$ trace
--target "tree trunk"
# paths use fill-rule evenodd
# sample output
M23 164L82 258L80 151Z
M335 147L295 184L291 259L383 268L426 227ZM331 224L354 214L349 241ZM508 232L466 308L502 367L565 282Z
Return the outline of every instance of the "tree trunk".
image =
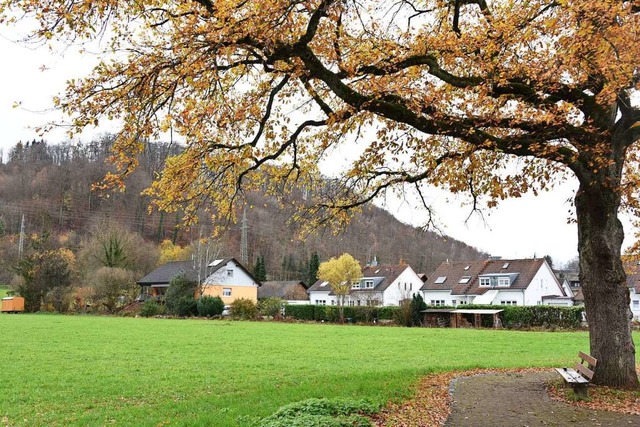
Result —
M620 200L617 185L613 185L610 175L607 179L591 179L589 184L582 182L575 199L578 224L578 247L580 263L580 279L585 301L585 306L590 335L590 352L598 361L592 381L597 384L620 388L636 388L640 386L635 368L635 348L631 334L630 311L630 297L626 282L626 276L621 259L621 247L624 236L623 227L617 216ZM613 176L620 176L614 171Z

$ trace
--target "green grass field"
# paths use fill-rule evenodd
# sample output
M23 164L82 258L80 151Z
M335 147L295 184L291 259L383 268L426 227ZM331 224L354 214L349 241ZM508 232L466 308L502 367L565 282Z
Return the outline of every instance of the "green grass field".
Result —
M217 321L46 315L0 314L2 372L0 376L0 420L2 425L155 425L249 426L284 404L312 397L344 397L369 399L380 404L407 396L418 377L429 372L484 367L560 366L574 361L577 350L588 350L587 333L546 333L461 329L440 329Z

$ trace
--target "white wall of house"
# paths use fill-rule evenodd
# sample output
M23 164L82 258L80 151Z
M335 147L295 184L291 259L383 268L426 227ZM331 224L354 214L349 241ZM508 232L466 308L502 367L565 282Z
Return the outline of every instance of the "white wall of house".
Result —
M545 298L543 301L543 305L556 306L565 307L569 306L573 306L573 300L570 298Z
M563 295L562 289L548 263L544 262L525 291L524 294L524 305L538 305L542 304L542 297L555 295L559 297Z
M636 293L634 289L632 287L630 290L630 308L633 314L634 319L639 320L640 320L640 294Z
M423 299L427 305L446 305L448 306L453 305L452 301L455 300L457 301L461 299L451 295L451 291L447 290L423 290Z
M234 260L229 260L226 265L221 267L204 280L204 285L223 285L246 286L257 286L252 277L245 272Z
M309 291L309 304L318 305L316 304L323 305L331 305L331 299L336 299L336 295L329 296L330 289L326 291Z
M524 299L524 294L523 290L517 289L489 289L485 294L476 296L471 304L476 304L480 303L476 300L480 297L485 296L490 292L494 291L491 295L493 295L493 299L486 299L482 301L482 304L493 305L517 305L522 306Z
M420 278L410 266L407 267L396 279L382 294L382 305L387 306L398 306L402 300L412 298L414 294L421 294L420 288L424 285Z

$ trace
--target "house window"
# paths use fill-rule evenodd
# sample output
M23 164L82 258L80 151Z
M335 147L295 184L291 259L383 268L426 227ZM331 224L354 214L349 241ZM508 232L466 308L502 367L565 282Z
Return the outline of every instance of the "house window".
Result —
M634 300L632 301L633 307L633 309L639 309L640 307L640 300Z
M349 301L349 305L351 306L355 306L355 301Z
M469 282L471 278L470 276L463 276L459 281L460 284L465 284L469 283Z
M227 277L233 277L233 271L234 270L231 269L227 270Z
M326 300L316 300L316 305L326 305Z
M360 289L361 285L359 281L357 282L352 283L352 289Z
M361 306L361 300L357 300L357 306Z
M457 305L457 300L452 300L452 305L455 306Z
M439 278L438 276L434 283L437 284L441 284L445 282L446 280L446 276L440 276Z
M507 262L503 264L502 269L507 269L509 266L509 262Z
M513 305L513 306L517 305L517 301L511 300L500 301L501 306L502 305Z
M460 301L459 303L460 305L464 305L468 303L467 301Z
M432 300L430 301L431 305L436 306L443 306L445 305L445 301L443 300Z
M228 297L232 295L232 289L230 288L223 288L223 296Z
M374 281L372 280L365 280L364 283L364 288L367 289L373 289L374 285Z
M331 300L331 305L335 305L335 300Z
M491 278L487 277L481 277L479 280L479 286L484 287L492 286L491 285Z
M508 277L499 277L497 281L497 286L506 287L510 286L510 281Z

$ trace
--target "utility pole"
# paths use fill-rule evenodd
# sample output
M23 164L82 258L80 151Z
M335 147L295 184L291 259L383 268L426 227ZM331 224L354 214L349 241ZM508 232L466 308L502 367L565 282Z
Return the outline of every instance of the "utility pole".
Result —
M24 214L22 214L21 221L20 233L19 242L19 258L21 258L23 254L24 248L25 228L25 218Z
M247 232L248 228L246 214L246 205L243 209L242 223L241 230L241 260L242 264L246 267L248 266L248 251Z

